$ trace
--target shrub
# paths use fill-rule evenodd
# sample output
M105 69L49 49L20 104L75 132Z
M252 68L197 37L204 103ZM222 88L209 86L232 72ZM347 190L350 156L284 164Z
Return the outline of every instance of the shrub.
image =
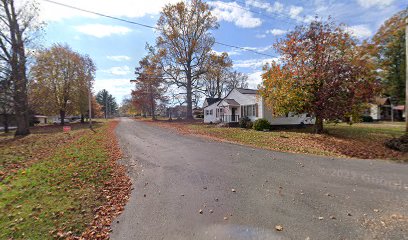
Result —
M362 116L361 118L362 122L373 122L373 118L370 116Z
M406 134L398 138L394 138L389 140L385 142L385 145L389 148L399 151L404 152L408 152L408 134Z
M250 119L247 117L242 117L239 121L239 127L242 128L248 128L248 123L251 123Z
M253 129L259 131L263 131L265 129L270 129L270 122L269 124L268 120L261 118L262 119L257 119L253 124Z
M248 129L252 129L253 127L253 122L249 121L248 123L247 121L246 128Z

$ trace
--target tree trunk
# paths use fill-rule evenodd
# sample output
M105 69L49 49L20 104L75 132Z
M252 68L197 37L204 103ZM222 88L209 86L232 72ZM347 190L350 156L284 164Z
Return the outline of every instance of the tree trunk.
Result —
M60 110L60 115L61 123L59 124L64 125L65 115L65 111L64 110Z
M81 114L81 122L80 120L81 123L85 123L85 118L84 114Z
M320 116L316 116L315 131L316 134L320 134L323 133L323 118Z
M4 117L3 122L4 128L4 132L7 133L9 132L9 127L8 114L6 113L3 114Z
M155 111L155 103L153 94L152 89L152 88L150 85L149 92L150 90L150 94L151 114L152 120L156 120Z
M189 120L193 119L192 108L192 89L191 85L192 84L188 85L186 89L187 91L187 104L186 115L186 119Z

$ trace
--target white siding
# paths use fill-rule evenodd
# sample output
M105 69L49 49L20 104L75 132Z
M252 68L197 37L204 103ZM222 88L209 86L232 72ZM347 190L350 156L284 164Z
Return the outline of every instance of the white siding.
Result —
M265 105L263 99L259 95L253 94L243 94L234 88L226 98L227 99L232 99L242 106L254 105L257 104L258 108L258 117L256 117L254 113L253 116L248 116L252 122L260 118L264 118L268 120L272 125L298 125L302 123L307 124L314 124L315 119L307 116L307 114L300 114L296 115L289 113L288 117L273 117L272 111ZM216 111L217 107L224 107L224 115L232 115L231 107L236 107L235 115L242 116L240 106L232 106L228 107L228 105L225 101L221 100L221 101L204 108L204 122L209 123L211 122L216 123L221 121L220 117L216 118ZM213 115L206 115L206 110L213 110Z
M216 123L220 122L220 117L217 118L216 115L216 109L218 108L217 103L218 105L219 101L215 103L212 103L214 104L208 106L203 109L204 117L204 123ZM207 116L207 112L211 112L212 110L212 114L208 115Z
M380 115L380 111L378 105L374 104L370 104L370 115L373 119L374 120L380 120L381 116Z
M305 113L303 114L299 114L289 113L287 117L286 116L278 117L274 117L271 108L270 110L266 104L262 104L262 109L264 114L263 118L267 119L271 124L272 125L298 125L302 123L307 124L314 124L315 122L315 118L309 117Z
M259 98L254 94L243 94L238 91L238 90L235 89L230 92L230 94L225 98L229 99L233 99L242 106L251 105L258 103L258 118L254 116L250 116L248 117L252 120L250 121L255 121L256 119L261 118L262 114L261 108L259 102ZM242 115L241 112L241 107L237 107L236 113L235 114L240 116L240 119ZM232 114L229 110L226 114L230 115Z

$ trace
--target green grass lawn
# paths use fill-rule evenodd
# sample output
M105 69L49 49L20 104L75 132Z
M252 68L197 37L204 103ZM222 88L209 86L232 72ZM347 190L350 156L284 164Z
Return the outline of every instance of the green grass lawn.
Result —
M108 163L109 156L104 143L107 137L104 133L108 127L106 123L97 124L95 133L85 128L75 128L69 133L61 133L59 128L56 132L51 128L35 130L31 135L21 139L14 140L7 136L0 136L0 170L5 172L0 183L0 239L52 239L56 237L58 231L65 232L71 231L74 235L79 235L93 219L94 215L93 209L107 201L99 196L104 183L109 177L110 169Z
M404 123L360 123L349 125L344 123L338 124L325 124L326 133L321 135L313 134L313 128L286 130L275 130L268 132L261 132L250 129L232 128L226 128L197 123L191 123L175 122L171 123L162 121L158 123L153 122L150 124L158 124L165 126L173 127L181 131L205 136L218 139L256 147L286 152L304 153L328 156L349 157L372 159L374 158L400 160L404 161L408 160L408 155L389 149L384 146L384 141L391 138L400 136L404 134Z
M395 123L382 122L378 123L359 123L351 125L345 124L338 124L336 125L332 124L328 124L325 126L328 131L329 135L336 136L342 138L347 138L365 140L373 140L377 141L380 140L384 140L395 137L401 137L404 133L405 127L404 123L397 122Z

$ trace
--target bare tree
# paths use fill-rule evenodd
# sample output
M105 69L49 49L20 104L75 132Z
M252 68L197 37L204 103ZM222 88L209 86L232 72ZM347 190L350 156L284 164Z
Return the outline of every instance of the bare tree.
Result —
M228 75L231 69L232 65L232 61L226 52L219 54L214 54L216 53L211 54L208 60L207 65L207 70L204 75L205 95L212 98L216 97L221 98L222 94L223 94L223 90L228 79Z
M31 41L32 33L38 30L36 23L37 11L36 3L31 1L21 5L18 9L15 4L16 0L0 0L0 60L9 64L10 68L9 82L13 93L13 102L17 125L16 135L25 135L29 134L29 113L27 93L27 89L28 81L26 71L26 64L27 60L26 53L26 47Z
M157 26L159 30L159 36L157 39L157 48L162 60L161 62L164 73L170 78L173 84L186 90L187 115L187 119L193 119L192 108L192 104L193 92L197 85L201 75L205 72L205 66L215 40L209 31L218 27L217 20L211 13L209 6L201 0L193 0L188 3L180 2L176 4L170 4L165 6L158 21Z
M227 74L227 78L225 83L224 90L225 95L235 88L248 88L248 76L247 74L236 71L232 71Z
M162 69L159 65L159 59L157 55L146 55L143 59L139 61L139 66L136 67L136 73L138 77L135 81L135 90L132 90L132 95L135 103L139 105L145 105L144 107L150 111L150 114L153 120L156 119L156 114L155 114L157 106L160 101L164 101L167 99L164 95L167 89L166 87L167 85L163 77L163 73Z

